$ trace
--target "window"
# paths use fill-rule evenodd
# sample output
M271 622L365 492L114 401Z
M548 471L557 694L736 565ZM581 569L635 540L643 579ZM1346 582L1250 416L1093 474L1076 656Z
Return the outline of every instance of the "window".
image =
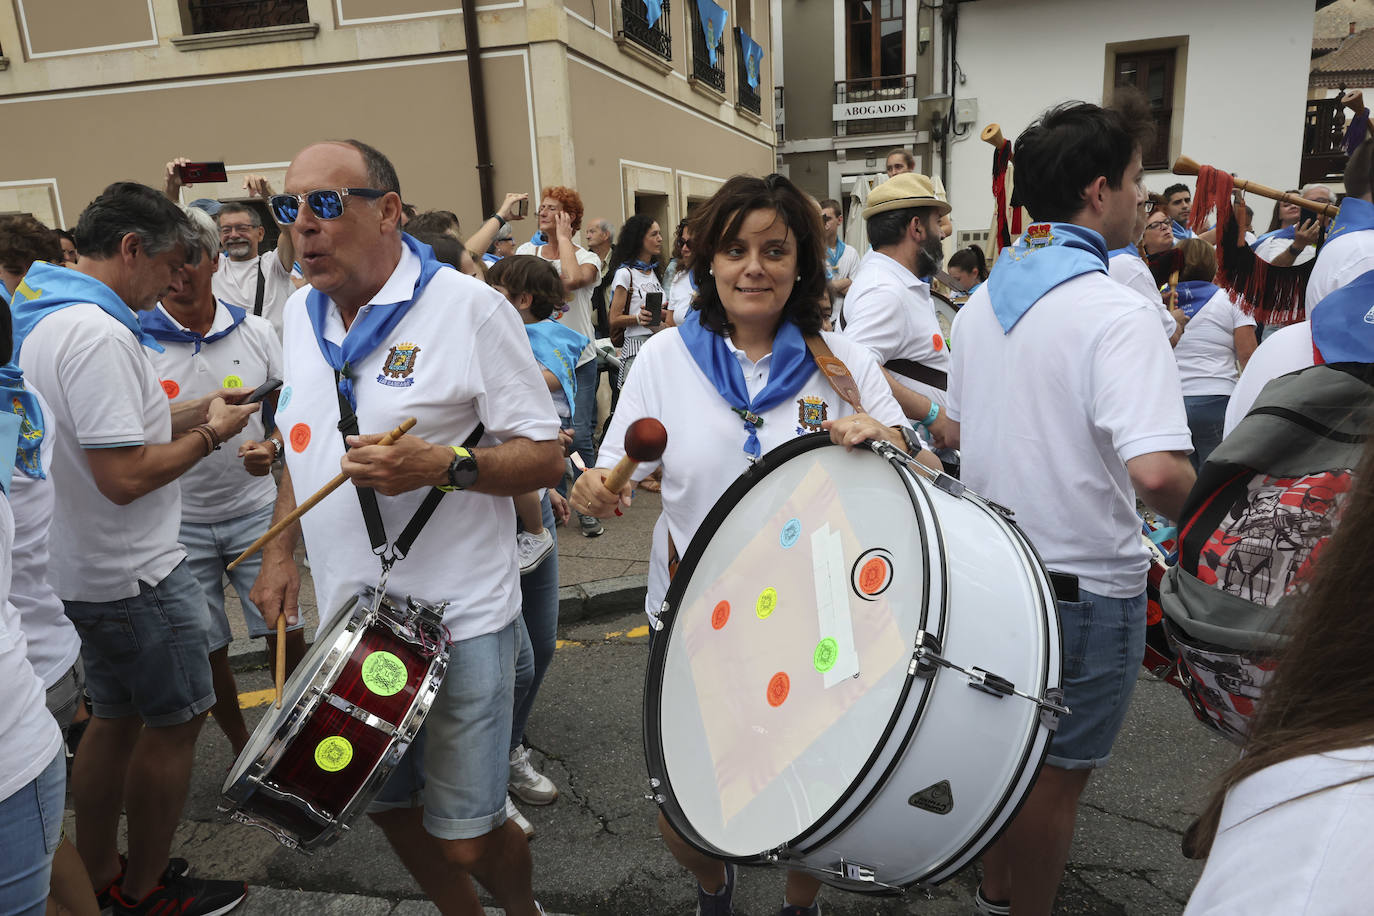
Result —
M906 9L906 0L846 0L847 74L850 80L884 76L900 77L905 72L905 48L904 44Z
M712 64L698 5L694 0L688 0L693 38L692 66L691 75L694 79L722 94L725 92L724 52L723 41L718 47L716 53L716 62ZM720 36L716 36L715 40L720 43Z
M646 0L621 0L621 16L623 35L627 38L666 61L672 61L671 35L669 30L670 10L669 0L662 0L661 4L654 4L659 13L653 25L649 25L649 6Z
M1114 85L1118 87L1134 87L1144 95L1154 115L1156 134L1151 148L1143 151L1143 164L1146 169L1168 169L1174 97L1174 89L1177 48L1137 52L1118 52L1115 65Z

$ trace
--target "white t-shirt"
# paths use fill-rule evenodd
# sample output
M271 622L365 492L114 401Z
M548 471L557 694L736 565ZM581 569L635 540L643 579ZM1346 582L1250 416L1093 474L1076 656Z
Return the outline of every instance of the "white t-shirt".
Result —
M640 463L632 478L640 481L662 465L662 515L655 528L645 609L655 619L667 589L668 532L681 556L710 509L738 475L750 468L749 456L742 450L747 437L741 420L698 367L676 327L657 334L643 346L621 392L616 412L597 458L597 466L610 468L622 457L625 432L630 423L645 416L659 419L668 430L668 445L661 461ZM764 453L802 434L821 431L819 419L809 425L801 416L803 398L820 402L820 420L850 416L854 410L834 390L826 376L816 368L795 396L763 413L757 434ZM878 422L895 427L905 421L885 379L867 350L837 334L822 332L835 355L846 364L860 388L862 405ZM740 364L750 396L762 390L770 377L771 353L755 363L726 339Z
M222 388L256 388L269 378L283 377L281 342L277 334L266 320L248 315L234 332L201 347L197 354L195 344L164 341L165 353L149 353L171 404L193 400ZM182 520L202 525L219 522L256 512L275 500L276 488L272 475L258 477L248 474L237 451L245 441L265 438L260 411L250 416L247 427L190 469L179 480L182 493ZM229 328L233 319L223 304L218 303L210 334ZM185 328L159 305L159 309L176 326Z
M0 495L0 683L5 684L5 700L0 705L0 801L4 801L33 780L48 766L62 747L62 735L56 721L46 708L44 684L35 673L26 655L26 640L18 617L8 599L11 575L11 554L14 544L14 520L8 500Z
M1253 406L1264 386L1273 379L1315 365L1315 360L1310 325L1307 320L1281 328L1266 336L1252 355L1232 392L1225 416L1224 435L1229 435Z
M624 288L628 290L627 315L637 316L644 306L647 295L656 292L662 294L663 290L660 280L652 270L648 271L634 270L628 267L619 267L615 273L612 284L612 291ZM649 337L655 332L650 328L636 323L626 328L625 333L626 337Z
M16 469L12 478L10 502L14 517L13 574L9 597L27 639L29 660L45 689L54 685L74 664L80 652L80 639L74 626L65 615L63 604L48 579L49 553L49 529L53 517L55 490L52 474L53 452L53 434L45 432L40 448L41 467L46 476L41 479L30 478ZM26 385L38 401L45 419L52 409L32 385Z
M827 250L826 265L831 273L830 280L851 279L856 275L861 262L861 257L857 249L850 245L846 244L838 259L837 263L832 264ZM832 316L842 315L843 306L848 294L836 294L832 309Z
M386 338L356 366L354 386L360 431L383 434L411 415L419 420L411 434L436 444L462 444L480 421L486 428L479 445L490 446L518 437L547 442L557 438L559 425L550 394L517 312L492 287L445 267L434 275L416 302ZM504 629L520 612L520 591L514 542L515 520L512 500L465 490L446 494L405 558L393 567L387 589L394 595L449 602L443 618L455 641ZM309 287L300 290L286 310L284 384L278 402L277 421L287 444L286 459L298 505L338 474L343 450L334 373L323 358L304 304ZM355 488L346 483L302 517L301 524L312 563L322 626L361 586L376 586L381 567L371 548ZM399 537L428 492L427 488L391 497L378 494L380 513L390 542ZM371 302L392 303L410 299L421 268L418 258L406 248L394 272ZM337 308L330 304L324 333L330 341L341 342L345 333ZM361 309L357 321L374 305Z
M295 292L296 287L291 281L291 271L282 265L275 249L243 261L234 261L221 252L218 268L212 277L212 292L219 299L245 309L249 315L254 315L258 269L260 264L264 281L263 309L261 316L269 321L278 337L282 334L284 302Z
M1271 261L1277 256L1285 251L1294 244L1294 240L1287 238L1269 238L1257 245L1254 250L1256 255L1266 261ZM1316 255L1316 248L1310 245L1305 247L1299 255L1295 258L1292 266L1302 265L1313 259Z
M125 326L93 304L76 304L44 316L23 343L20 364L27 379L46 396L52 409L45 417L54 440L53 475L59 483L50 538L50 579L62 600L109 601L138 595L140 582L156 585L186 556L178 541L181 507L179 486L162 486L123 506L115 505L98 490L84 450L170 443L171 417L166 395L150 358L152 354Z
M1307 285L1306 300L1308 308L1313 307L1329 294L1374 268L1374 230L1357 230L1328 239L1319 252Z
M1194 315L1185 326L1183 333L1174 350L1184 396L1231 395L1239 375L1236 365L1237 356L1234 333L1237 328L1256 326L1254 318L1246 314L1233 302L1226 290L1218 290Z
M873 250L863 257L845 302L842 331L846 337L868 348L881 366L898 359L913 361L934 371L949 373L950 358L935 312L929 286L889 255ZM914 380L889 368L894 377L906 387L928 397L943 407L948 404L948 392L935 386Z
M555 311L552 317L585 336L591 341L595 340L593 321L592 296L598 281L575 290L566 310L562 312ZM574 244L575 259L579 267L588 265L596 267L600 278L602 267L601 259L596 253ZM550 257L545 254L546 246L537 246L528 242L518 247L516 254L537 255L553 264L561 272L561 258ZM589 343L580 356L577 364L578 368L596 356L594 343ZM606 306L609 312L609 299Z
M695 293L691 284L691 272L687 270L679 270L675 275L667 295L668 304L672 312L675 323L680 324L685 320L691 309Z
M1211 853L1184 915L1281 914L1285 916L1362 916L1370 912L1370 877L1374 872L1374 845L1369 842L1374 823L1374 745L1298 757L1260 770L1232 788L1225 799Z
M1138 255L1126 252L1113 255L1108 262L1108 273L1112 279L1138 292L1156 304L1162 326L1167 339L1171 339L1177 329L1177 323L1162 299L1161 295L1148 266Z
M958 349L951 374L949 416L960 423L961 479L977 493L1011 509L1050 570L1078 575L1083 589L1106 597L1127 598L1143 592L1149 555L1141 539L1134 490L1124 463L1137 456L1161 451L1192 451L1178 374L1167 340L1160 337L1153 304L1100 272L1069 279L1046 294L1006 334L994 314L987 284L976 291L957 316Z

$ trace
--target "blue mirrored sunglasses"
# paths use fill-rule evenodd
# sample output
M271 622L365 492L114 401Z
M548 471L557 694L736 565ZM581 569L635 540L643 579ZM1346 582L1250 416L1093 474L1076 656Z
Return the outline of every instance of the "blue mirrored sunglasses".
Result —
M269 205L274 219L281 225L290 225L298 218L301 203L305 203L316 217L323 220L332 220L343 216L345 205L345 197L356 196L368 199L377 199L389 192L367 188L317 189L300 195L282 194L274 195L269 198Z

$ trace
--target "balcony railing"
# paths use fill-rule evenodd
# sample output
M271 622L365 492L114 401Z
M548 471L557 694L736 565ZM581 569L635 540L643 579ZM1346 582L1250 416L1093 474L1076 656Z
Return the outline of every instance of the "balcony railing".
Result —
M746 58L743 43L736 31L736 49L737 97L738 107L761 116L761 98L758 90L749 85L748 76L748 62ZM758 80L762 86L761 73Z
M670 15L669 0L663 0L661 14L653 26L649 26L647 4L642 0L621 0L621 19L623 36L666 61L672 61L672 43L669 29Z
M1340 97L1330 99L1308 100L1306 104L1299 182L1303 184L1342 179L1346 158L1341 142L1346 128L1346 119Z
M774 102L773 117L777 143L781 144L785 138L785 119L784 96L784 87L778 85L774 90Z
M187 8L189 15L192 34L199 34L286 25L307 24L309 20L307 0L189 0Z
M691 75L693 79L710 87L723 95L725 90L724 54L723 49L717 48L716 65L711 64L697 5L693 2L689 2L692 36L692 66Z
M916 76L911 74L836 81L834 92L835 105L847 105L855 103L873 103L875 108L889 102L899 109L907 109L903 113L892 117L875 116L870 108L849 117L836 117L834 121L835 136L860 134L914 131L916 116Z

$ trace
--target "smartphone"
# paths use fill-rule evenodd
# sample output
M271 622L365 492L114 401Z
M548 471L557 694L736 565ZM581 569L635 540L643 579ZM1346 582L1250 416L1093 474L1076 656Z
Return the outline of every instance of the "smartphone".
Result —
M283 383L281 379L270 378L251 393L242 403L245 404L252 404L259 403L270 394L280 388Z
M526 198L520 200L516 203L513 215L515 219L522 219L527 217L528 213L529 200L527 196Z
M645 308L651 312L652 316L651 326L657 326L662 323L662 312L663 292L651 292L646 294L645 301Z
M182 184L214 183L227 181L227 175L224 161L206 161L204 162L190 162L178 166L178 170Z

